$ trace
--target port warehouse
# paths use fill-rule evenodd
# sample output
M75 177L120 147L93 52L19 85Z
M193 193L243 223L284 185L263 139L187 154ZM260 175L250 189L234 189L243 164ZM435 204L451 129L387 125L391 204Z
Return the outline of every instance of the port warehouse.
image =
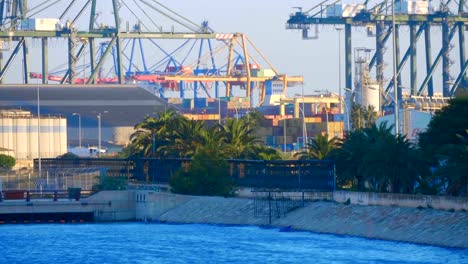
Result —
M102 141L124 146L128 142L129 136L134 130L134 125L148 116L173 107L158 97L133 85L95 86L88 86L84 85L69 87L50 85L33 86L15 85L0 85L0 108L5 114L1 116L0 139L0 146L6 150L1 153L11 155L18 159L30 159L37 158L37 127L38 101L40 106L41 138L41 157L52 158L67 152L66 149L70 142L78 142L78 135L79 123L81 123L83 138L88 140L83 141L84 145L97 145L98 133L98 125L97 114L102 113ZM49 140L57 141L61 139L59 145L50 150ZM30 146L32 148L22 150L21 147ZM74 114L80 114L80 121ZM28 133L18 133L18 131L28 131ZM54 133L44 133L50 130ZM59 122L59 126L53 122ZM38 100L38 89L40 96Z
M314 190L323 191L333 191L335 187L335 166L333 162L329 161L297 160L280 160L276 161L256 160L233 160L228 160L229 168L227 177L233 180L235 186L244 187L274 189ZM132 181L166 185L173 174L190 163L191 159L168 159L146 158L124 159L115 159L103 158L99 159L91 158L83 158L79 159L41 159L42 172L64 170L71 168L98 168L102 171L101 176L112 177L123 177ZM35 158L34 163L36 171L39 165L39 160Z

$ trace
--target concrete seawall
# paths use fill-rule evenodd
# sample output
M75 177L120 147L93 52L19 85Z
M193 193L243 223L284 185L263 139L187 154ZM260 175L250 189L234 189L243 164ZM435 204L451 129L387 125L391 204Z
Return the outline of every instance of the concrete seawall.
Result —
M298 230L381 239L450 247L468 248L468 213L464 211L450 211L431 209L424 209L389 206L365 206L322 201L307 202L304 207L294 210L279 218L272 218L272 226L283 227L289 227ZM196 223L219 224L248 225L269 225L268 212L256 216L255 212L256 208L254 200L249 198L233 198L188 196L153 192L136 192L141 199L137 198L136 215L137 220L145 220L175 223Z
M431 208L445 210L462 211L460 210L468 211L468 197L456 197L444 196L422 195L401 194L385 193L359 192L339 191L335 191L332 196L334 201L340 203L348 202L352 204L361 205L370 205L393 206L416 208Z
M408 242L448 247L468 248L468 215L466 198L446 198L394 196L385 198L381 195L357 193L307 193L309 199L303 206L290 211L286 210L271 217L271 226L288 227L298 230ZM31 202L19 201L8 201L0 202L0 213L80 212L93 212L95 221L149 221L175 223L195 223L241 225L269 225L271 213L268 201L260 204L253 197L237 198L210 197L179 195L162 192L129 190L131 191L104 191L80 201L35 201ZM329 201L333 199L345 201L343 202ZM432 209L437 207L444 208L448 210ZM395 204L405 205L409 207L395 206ZM387 205L369 205L382 203ZM429 204L429 200L434 202Z

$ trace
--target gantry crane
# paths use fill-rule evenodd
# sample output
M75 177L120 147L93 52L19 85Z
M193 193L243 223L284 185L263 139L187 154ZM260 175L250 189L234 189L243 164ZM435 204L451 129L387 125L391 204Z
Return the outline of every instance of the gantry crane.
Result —
M408 59L410 60L410 85L411 95L418 96L423 95L434 96L434 85L432 80L434 72L441 60L443 80L442 89L444 97L453 96L458 87L462 86L467 87L467 80L466 73L468 66L468 61L466 55L465 32L468 28L468 15L465 1L440 0L434 10L430 5L434 6L437 1L395 1L395 29L392 28L391 1L385 1L376 3L366 0L359 4L351 5L341 4L339 0L325 0L305 11L300 8L288 18L286 29L302 29L303 39L316 39L318 32L309 38L309 32L313 25L344 25L345 33L345 83L347 88L352 88L352 27L367 27L368 35L376 37L375 51L370 62L370 69L375 67L377 80L383 88L384 82L384 52L386 43L394 30L396 39L396 47L398 87L398 98L402 98L401 73ZM458 32L459 52L458 62L461 68L454 81L450 74L450 66L452 62L450 56L453 52L451 44L456 32ZM434 60L431 43L431 30L433 26L442 27L442 36L441 47ZM400 30L402 26L408 27L410 37L408 49L400 57ZM417 66L417 43L423 32L425 40L425 65ZM389 81L385 89L381 88L384 98L393 88L393 82ZM417 74L424 71L425 76L422 83L418 83Z
M283 81L285 90L288 85L304 81L302 77L282 75L275 70L274 76L252 76L251 70L235 71L235 62L240 57L247 70L255 61L247 46L254 48L266 62L266 67L274 68L243 33L231 33L225 34L215 33L206 26L197 25L156 0L109 0L105 1L89 0L54 0L36 1L16 0L0 0L0 44L2 49L0 59L0 83L7 74L14 74L21 71L12 72L10 69L16 57L22 53L22 79L25 84L30 83L30 77L41 78L43 84L55 81L72 84L124 83L130 81L147 81L161 83L177 82L180 87L182 98L185 83L191 83L202 88L205 84L222 82L226 88L226 96L230 95L232 86L238 85L246 90L246 96L250 96L253 86L264 90L264 82L271 80ZM171 74L164 70L149 70L144 59L142 67L136 67L131 54L129 65L125 70L124 61L128 57L124 52L126 45L134 46L144 40L153 43L160 39L185 41L190 40L210 41L215 39L227 50L224 65L207 69L200 67L204 60L212 58L211 42L209 42L210 49L207 56L201 54L201 46L198 58L191 66L192 71L183 71L181 65L175 65ZM61 76L49 75L49 41L56 39L67 40L67 55L54 54L55 59L66 59L66 69ZM31 39L41 39L41 73L35 73L30 70L28 43ZM99 5L111 6L112 20L108 25L99 22ZM115 77L110 78L99 76L106 61L112 55L115 71ZM49 18L51 12L60 10L55 19L50 19L45 22L56 24L38 28L36 16L46 13ZM77 62L85 56L89 56L89 76L80 77L77 72L80 67ZM133 15L133 24L138 25L130 29L128 22L126 27L122 26L122 8ZM163 30L162 26L156 23L156 14L174 23L169 30ZM164 55L169 59L173 59L169 51ZM95 47L99 44L102 49L99 53ZM220 94L217 88L215 96L219 98ZM88 19L83 15L89 13ZM237 44L241 49L235 50ZM5 54L6 62L2 61ZM85 29L81 28L85 24ZM104 42L104 47L100 44Z

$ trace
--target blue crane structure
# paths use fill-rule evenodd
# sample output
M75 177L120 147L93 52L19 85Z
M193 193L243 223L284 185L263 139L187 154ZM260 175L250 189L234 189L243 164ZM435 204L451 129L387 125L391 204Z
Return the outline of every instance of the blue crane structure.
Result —
M384 89L385 84L384 71L384 60L385 44L394 30L396 41L397 72L398 84L397 90L399 99L402 99L401 73L407 61L410 60L410 85L411 95L423 95L434 96L433 74L442 59L442 90L444 98L452 96L460 86L468 87L468 83L466 75L468 64L466 53L465 31L468 30L468 15L465 0L460 0L456 2L451 0L427 1L409 1L403 0L395 1L395 29L392 28L391 4L389 0L378 2L366 0L361 4L351 5L342 4L340 0L324 0L304 12L300 6L295 13L291 14L287 22L286 28L302 30L303 39L317 39L318 31L312 36L308 36L313 25L344 25L345 37L345 84L347 88L353 87L352 78L352 27L367 27L368 35L375 37L375 51L369 64L370 69L375 68L376 72L375 76L380 85L384 98L393 88L393 82L389 81ZM451 75L450 67L453 63L450 55L453 55L451 42L458 31L459 52L458 61L460 69L454 80ZM441 47L434 60L431 43L431 27L442 27ZM402 58L400 52L400 27L409 27L409 45ZM417 53L418 41L423 34L425 41L425 65L417 65ZM417 75L421 72L425 75L424 80L418 83ZM437 10L430 7L438 2Z
M240 88L245 97L251 97L254 90L259 89L261 96L265 97L265 82L278 81L283 82L284 88L303 82L303 77L280 74L243 33L215 33L205 21L200 25L189 20L168 7L155 0L107 0L103 1L91 0L0 0L0 83L5 81L6 75L16 77L20 72L22 84L30 84L30 78L38 78L45 84L56 82L63 84L86 84L144 82L160 87L160 95L164 96L166 91L175 91L180 98L189 96L220 97L224 88L224 96L231 96L234 87ZM60 61L59 70L49 71L51 41L66 41L66 51L54 50L54 61ZM40 40L40 73L31 70L35 65L30 62L31 41ZM254 70L260 67L272 69L275 73L266 77ZM11 71L12 66L20 53L22 71ZM128 21L124 24L122 15L125 11ZM172 41L170 46L165 46L162 40ZM171 24L164 27L160 20ZM186 94L193 89L193 95ZM106 18L105 12L112 14ZM37 17L48 17L43 19Z

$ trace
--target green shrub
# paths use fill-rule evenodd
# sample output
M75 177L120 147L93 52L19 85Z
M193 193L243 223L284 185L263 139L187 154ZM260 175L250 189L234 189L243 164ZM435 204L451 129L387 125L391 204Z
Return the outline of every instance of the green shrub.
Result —
M221 196L233 196L233 183L228 177L228 164L226 160L222 159L216 150L206 148L200 150L194 157L188 169L183 168L175 173L170 179L171 191L175 193L194 195Z
M14 157L8 155L2 154L0 154L0 168L7 169L12 169L16 163L16 161Z
M66 152L68 153L65 153L61 155L57 156L57 159L77 159L81 158L77 155L71 152Z
M105 190L126 190L128 185L128 183L127 178L123 177L109 177L106 176L102 177L99 184L93 186L93 188L92 188L94 192Z

